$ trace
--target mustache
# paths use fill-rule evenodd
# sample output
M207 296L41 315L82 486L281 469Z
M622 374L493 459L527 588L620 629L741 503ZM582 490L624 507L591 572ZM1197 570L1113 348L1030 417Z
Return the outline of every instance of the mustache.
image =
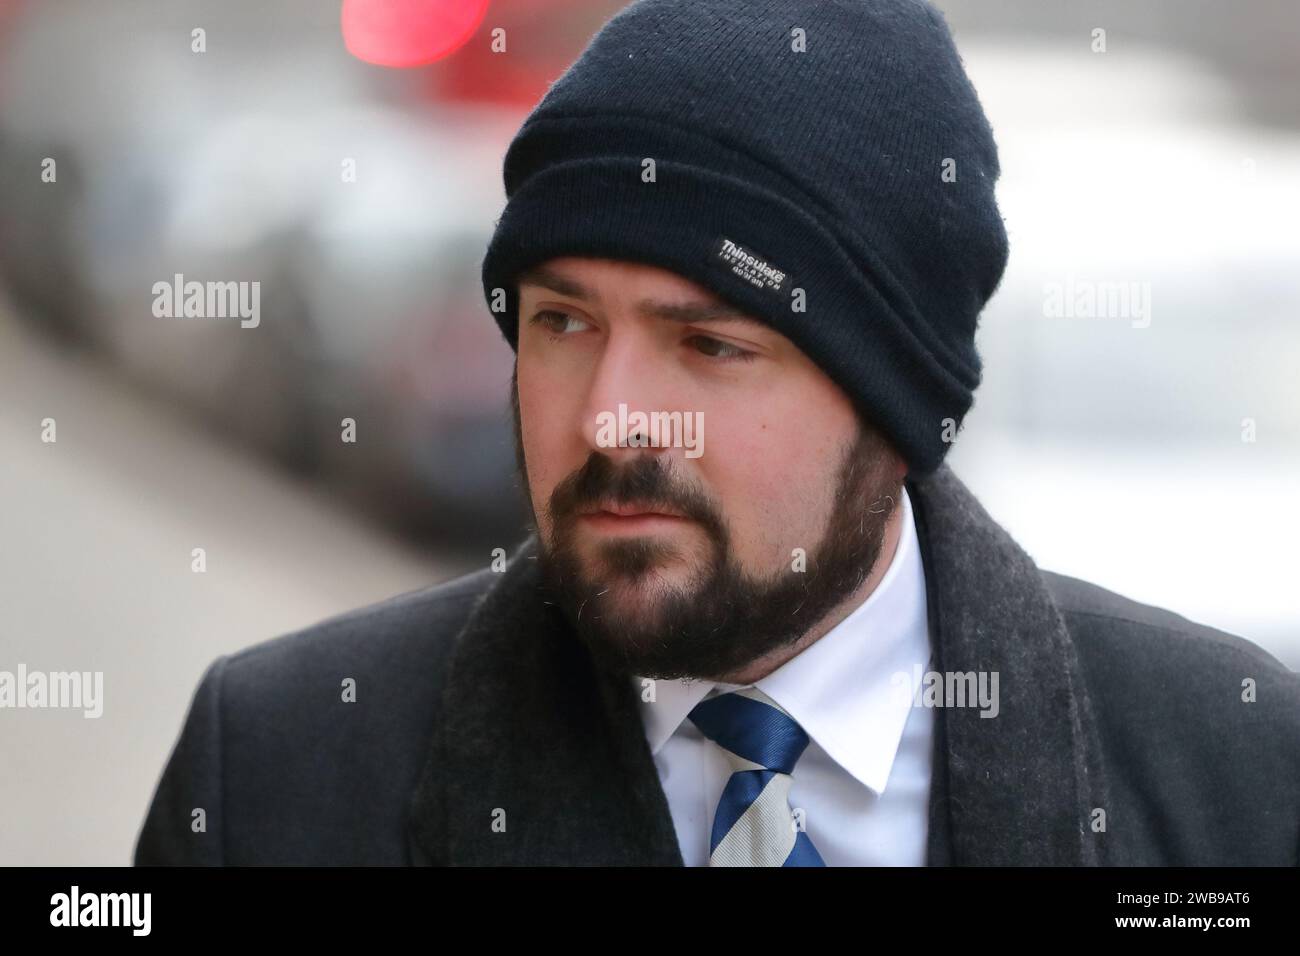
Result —
M600 504L630 505L635 503L677 512L716 531L721 529L721 519L708 497L696 486L678 486L665 459L657 456L640 456L624 467L618 466L607 456L594 451L581 468L563 480L553 491L549 508L553 522L557 523Z

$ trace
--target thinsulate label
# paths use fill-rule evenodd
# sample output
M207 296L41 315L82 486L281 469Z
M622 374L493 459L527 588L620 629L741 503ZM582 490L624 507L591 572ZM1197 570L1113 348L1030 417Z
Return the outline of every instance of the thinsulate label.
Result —
M770 291L778 295L782 295L787 277L786 271L774 265L763 256L726 237L720 237L715 248L713 261L731 272L738 277L758 288Z

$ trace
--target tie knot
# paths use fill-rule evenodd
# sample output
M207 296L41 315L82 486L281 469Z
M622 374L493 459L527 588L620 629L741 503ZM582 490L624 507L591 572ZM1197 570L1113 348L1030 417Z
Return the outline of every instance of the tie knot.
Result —
M756 765L752 769L764 769L790 774L809 741L808 735L793 718L770 698L755 688L747 688L705 699L695 706L688 716L704 735L745 763Z

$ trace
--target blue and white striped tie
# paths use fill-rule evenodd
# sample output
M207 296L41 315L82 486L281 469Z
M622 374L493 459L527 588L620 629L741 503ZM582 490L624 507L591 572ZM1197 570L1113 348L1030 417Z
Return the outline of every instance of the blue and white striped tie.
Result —
M804 829L796 826L788 799L794 766L809 743L808 735L781 707L754 687L707 698L693 708L688 717L702 733L725 751L733 771L723 791L713 821L710 843L710 866L826 866Z

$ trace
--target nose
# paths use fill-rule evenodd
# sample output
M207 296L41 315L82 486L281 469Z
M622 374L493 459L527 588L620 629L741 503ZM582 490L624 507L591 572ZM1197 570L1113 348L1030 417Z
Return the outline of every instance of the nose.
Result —
M671 367L658 356L650 337L624 325L608 336L592 377L580 425L584 442L592 449L618 462L646 455L662 454L672 446L671 429L659 429L657 434L648 427L654 412L668 410L663 401L672 391Z

